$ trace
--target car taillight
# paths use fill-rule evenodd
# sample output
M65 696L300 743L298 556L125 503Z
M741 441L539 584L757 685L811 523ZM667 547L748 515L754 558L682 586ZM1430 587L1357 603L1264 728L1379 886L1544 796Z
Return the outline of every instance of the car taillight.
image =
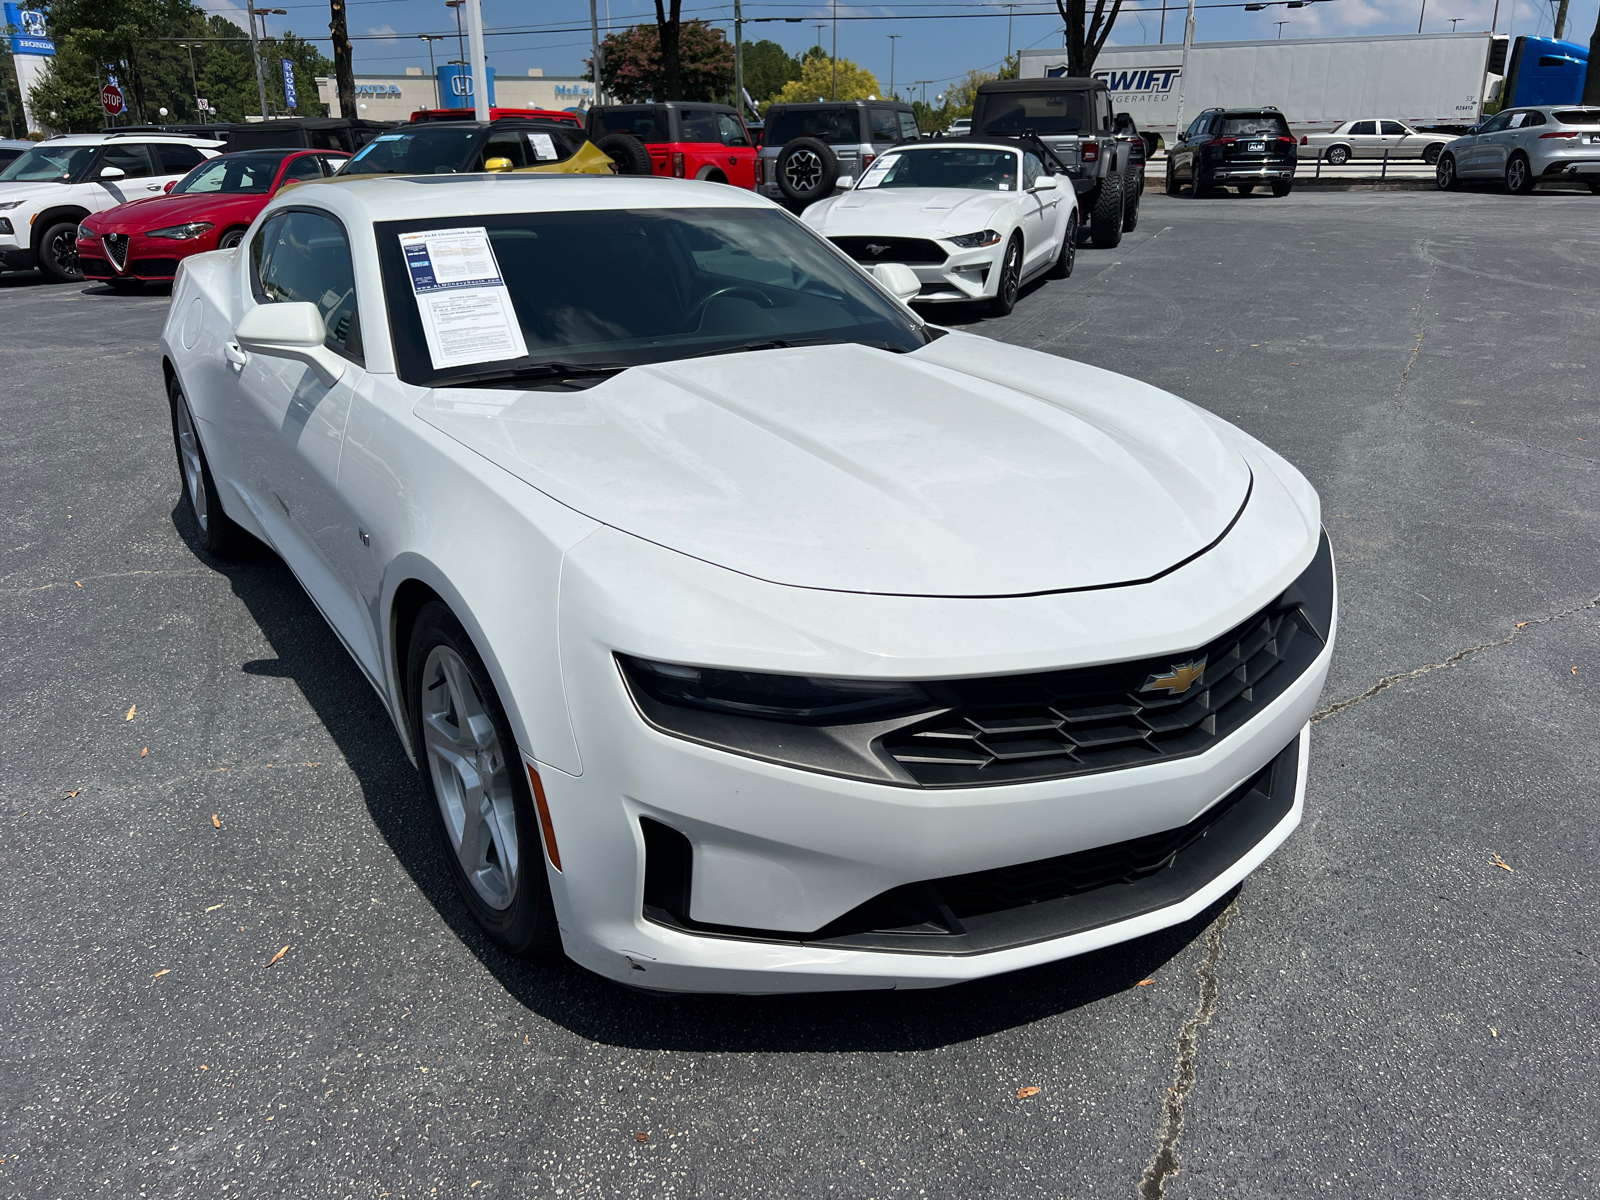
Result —
M1557 132L1550 132L1540 135L1540 139L1573 139L1578 137L1579 133L1575 131L1561 131Z
M1239 140L1235 137L1214 137L1205 144L1210 145L1220 145L1233 144Z
M1302 135L1298 143L1303 146L1308 144L1308 139L1306 135Z
M861 173L864 174L871 166L875 160L876 154L864 154L861 160Z
M1292 145L1296 144L1293 136L1281 135L1276 140ZM1302 144L1305 143L1303 137L1301 140Z
M1095 162L1098 158L1100 149L1099 142L1084 142L1081 148L1081 157L1083 162Z
M672 154L672 173L675 178L685 178L685 158L682 151L674 151Z

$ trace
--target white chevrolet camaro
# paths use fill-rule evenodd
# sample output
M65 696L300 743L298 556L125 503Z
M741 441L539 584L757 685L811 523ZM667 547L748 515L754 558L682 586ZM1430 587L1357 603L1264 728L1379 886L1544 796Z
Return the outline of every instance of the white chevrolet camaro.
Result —
M1023 142L985 139L908 145L882 154L850 189L806 208L802 219L861 264L901 263L913 270L919 282L918 303L986 301L997 316L1012 312L1022 285L1039 276L1068 278L1074 267L1079 225L1076 193L1069 177L1050 173L1040 155Z
M185 259L161 342L183 488L203 547L220 555L251 533L281 554L367 676L418 765L430 820L467 906L499 946L518 955L566 954L594 972L644 988L749 992L937 986L1066 957L1189 919L1229 891L1286 838L1302 817L1310 718L1335 641L1335 573L1314 490L1291 465L1243 432L1173 396L1104 370L924 324L885 286L772 203L722 186L664 179L465 175L310 181L271 201L240 248Z

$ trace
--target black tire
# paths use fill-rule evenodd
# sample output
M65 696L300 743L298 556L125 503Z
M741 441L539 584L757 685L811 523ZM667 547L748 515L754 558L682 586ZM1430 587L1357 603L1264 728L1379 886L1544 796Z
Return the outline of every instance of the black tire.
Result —
M804 207L830 195L839 176L839 164L837 156L830 146L816 138L798 137L785 144L776 159L775 172L780 193L793 204Z
M1253 183L1245 182L1237 185L1237 190L1240 196L1248 196L1253 193L1255 186Z
M1271 185L1272 194L1276 197L1280 198L1288 196L1293 191L1293 179L1285 180L1274 181Z
M1010 314L1015 308L1020 287L1022 268L1022 243L1020 235L1014 235L1008 245L1001 264L996 296L989 303L990 315L1002 317Z
M1091 241L1096 248L1107 249L1118 247L1122 237L1125 206L1121 174L1108 174L1100 183L1091 212Z
M1442 154L1436 165L1436 186L1438 190L1453 191L1458 190L1461 185L1454 154Z
M1135 190L1125 206L1122 225L1122 232L1130 232L1136 229L1138 223L1142 192L1142 188Z
M1067 279L1073 274L1079 230L1077 214L1075 211L1069 215L1067 227L1063 239L1062 248L1048 274L1051 279Z
M76 246L78 221L62 221L47 227L39 241L38 266L49 280L60 283L74 283L83 281Z
M240 245L247 231L245 227L236 227L223 232L218 241L218 249L231 249Z
M1165 193L1170 196L1175 196L1179 194L1181 189L1176 177L1173 163L1169 156L1166 167L1165 186Z
M1444 143L1434 143L1425 147L1422 156L1424 163L1431 165L1436 165L1444 148Z
M1204 198L1210 194L1214 186L1209 176L1200 165L1196 164L1193 168L1192 172L1191 193L1193 198Z
M654 172L648 148L637 138L627 133L615 132L602 137L595 143L596 147L611 158L619 175L648 176Z
M1600 195L1600 182L1589 182L1587 185L1592 194Z
M450 873L469 911L491 940L506 953L534 960L557 957L562 946L550 891L540 825L524 763L487 669L460 622L443 602L435 600L424 605L413 624L407 652L405 696L424 797ZM454 710L446 688L442 699L424 695L424 673L431 654L440 647L453 653L462 663L485 713L492 723L500 764L509 780L518 851L516 887L506 908L494 908L483 902L471 884L450 839L426 748L424 720L430 706Z
M1520 151L1510 156L1505 171L1505 185L1508 192L1515 195L1528 195L1534 191L1536 181L1528 159Z
M190 411L178 380L174 377L168 384L169 408L184 504L188 508L200 545L207 553L220 558L235 557L249 546L249 536L226 515L203 448L199 440L199 427Z
M1350 147L1342 145L1336 145L1329 148L1324 155L1325 160L1329 165L1338 166L1345 164L1353 156Z

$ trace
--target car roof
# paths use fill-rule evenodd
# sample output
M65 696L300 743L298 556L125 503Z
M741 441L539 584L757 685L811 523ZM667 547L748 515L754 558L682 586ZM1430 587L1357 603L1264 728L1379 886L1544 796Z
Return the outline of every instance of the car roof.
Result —
M133 132L112 134L99 133L87 134L65 134L53 136L38 145L82 145L97 146L116 141L136 140L142 142L168 143L212 148L224 145L220 140L198 138L191 135Z
M708 101L704 102L688 101L664 100L634 103L594 105L587 111L594 112L641 110L659 108L679 109L683 108L712 109L733 113L738 112L733 106L719 102Z
M906 143L896 146L892 151L886 150L884 154L949 148L953 146L977 149L997 149L1011 151L1037 153L1034 147L1021 141L990 135L972 135L959 137L949 137Z
M978 94L1001 94L1018 92L1055 91L1071 91L1104 90L1107 86L1103 80L1078 77L1064 77L987 81L977 89Z
M864 107L870 105L887 106L910 112L915 110L908 103L890 99L789 102L776 102L769 106L768 117L774 110L813 109L848 107Z

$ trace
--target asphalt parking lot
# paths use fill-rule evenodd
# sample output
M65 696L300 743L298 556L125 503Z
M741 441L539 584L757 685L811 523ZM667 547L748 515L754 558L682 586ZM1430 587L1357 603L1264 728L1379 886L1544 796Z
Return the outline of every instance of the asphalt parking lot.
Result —
M936 992L760 999L634 994L569 966L533 970L501 957L478 935L437 862L414 774L376 699L285 567L269 555L227 565L200 558L182 509L155 346L167 299L1 276L4 544L0 567L0 754L0 1197L643 1197L1551 1197L1600 1193L1595 1067L1600 1028L1597 700L1600 696L1600 415L1596 403L1600 199L1584 194L1342 193L1173 200L1150 191L1139 227L1117 251L1082 250L1073 279L1031 287L1009 319L936 314L989 336L1084 360L1166 387L1236 422L1293 460L1320 490L1342 577L1340 645L1315 729L1306 822L1232 899L1186 927L1046 968Z

